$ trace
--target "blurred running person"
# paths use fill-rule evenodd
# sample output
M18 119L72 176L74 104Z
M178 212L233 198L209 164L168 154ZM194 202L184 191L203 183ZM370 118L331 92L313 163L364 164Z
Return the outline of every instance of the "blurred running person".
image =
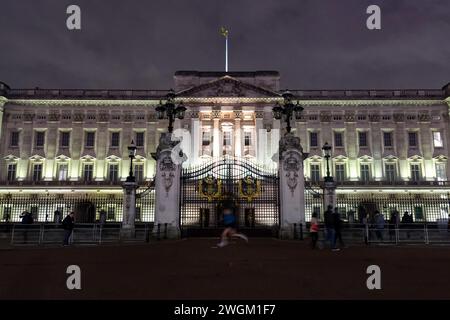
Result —
M234 237L238 237L248 242L248 238L243 234L242 233L238 233L236 229L237 225L236 218L231 209L225 209L223 213L224 215L224 219L223 217L225 228L221 235L221 240L217 245L217 247L223 247L227 245L228 245L228 239L234 236Z
M65 218L62 222L62 224L64 231L64 235L63 246L67 246L69 245L69 241L73 231L74 225L74 212L70 212Z

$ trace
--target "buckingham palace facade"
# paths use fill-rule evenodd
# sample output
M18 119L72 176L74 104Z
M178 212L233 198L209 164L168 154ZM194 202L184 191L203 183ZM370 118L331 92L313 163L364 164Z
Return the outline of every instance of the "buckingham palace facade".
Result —
M137 149L132 170L144 195L137 200L136 220L152 222L154 218L154 191L152 185L156 170L154 157L161 134L167 131L168 121L158 119L157 108L172 91L175 100L186 108L184 114L174 121L174 135L182 138L179 148L188 156L183 163L183 174L191 174L211 163L233 159L249 172L255 172L255 180L266 179L252 195L242 193L242 184L237 187L244 197L242 201L244 219L250 213L262 224L277 224L278 191L276 184L278 145L286 123L273 117L273 107L283 99L279 73L275 71L222 72L177 71L174 76L174 90L14 89L0 82L0 222L17 221L22 210L30 210L38 221L53 221L54 211L78 211L86 223L96 221L100 209L107 211L107 221L122 221L122 185L130 171L129 145L133 141ZM289 90L294 104L302 107L302 113L291 119L292 133L300 139L306 158L304 162L305 190L305 214L307 221L313 211L323 212L321 188L328 169L322 148L326 142L330 145L329 171L336 184L336 204L345 219L356 219L360 209L370 212L380 209L386 216L393 210L412 212L415 221L434 221L447 218L450 212L450 169L448 163L450 143L449 117L450 99L450 83L441 89L387 90ZM212 194L201 193L201 186L206 176L199 177L198 188L180 192L181 218L189 223L213 224L212 210L207 208L215 203ZM188 201L184 192L191 192L198 200ZM208 179L215 178L212 170ZM224 166L216 170L230 170ZM251 208L254 201L258 209Z

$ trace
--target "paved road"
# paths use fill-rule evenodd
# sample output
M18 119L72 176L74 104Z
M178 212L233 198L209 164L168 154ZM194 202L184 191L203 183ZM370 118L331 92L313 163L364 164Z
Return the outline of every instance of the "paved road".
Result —
M249 243L237 241L224 248L212 248L217 241L213 239L194 239L156 242L150 244L40 248L28 247L8 249L4 245L0 251L0 299L304 299L450 299L450 247L351 247L338 252L326 250L311 251L306 242L284 241L273 239L250 239ZM371 291L366 288L366 267L373 264L380 265L382 290ZM66 285L66 267L73 264L80 266L82 290L67 290Z

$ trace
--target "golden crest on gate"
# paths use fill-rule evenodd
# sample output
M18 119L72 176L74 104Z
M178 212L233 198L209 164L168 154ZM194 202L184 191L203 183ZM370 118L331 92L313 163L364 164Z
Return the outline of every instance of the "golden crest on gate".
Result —
M248 202L250 202L261 194L261 182L255 178L249 175L247 175L247 176L239 181L239 195L244 198L246 198Z
M222 182L220 179L218 179L211 175L207 175L206 177L199 181L198 191L200 195L200 196L205 197L210 201L221 196Z

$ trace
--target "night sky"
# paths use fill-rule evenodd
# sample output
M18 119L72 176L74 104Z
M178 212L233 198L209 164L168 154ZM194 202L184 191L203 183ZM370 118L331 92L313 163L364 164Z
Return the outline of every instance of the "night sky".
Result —
M167 89L173 86L173 73L178 70L224 71L224 39L219 33L220 26L225 25L230 29L230 71L276 70L281 73L281 87L295 89L347 89L440 88L450 81L450 0L444 0L235 0L48 0L0 0L0 80L15 88L100 88ZM69 31L66 27L66 7L74 3L81 7L82 31ZM366 25L366 9L371 3L381 6L382 30L367 30Z

